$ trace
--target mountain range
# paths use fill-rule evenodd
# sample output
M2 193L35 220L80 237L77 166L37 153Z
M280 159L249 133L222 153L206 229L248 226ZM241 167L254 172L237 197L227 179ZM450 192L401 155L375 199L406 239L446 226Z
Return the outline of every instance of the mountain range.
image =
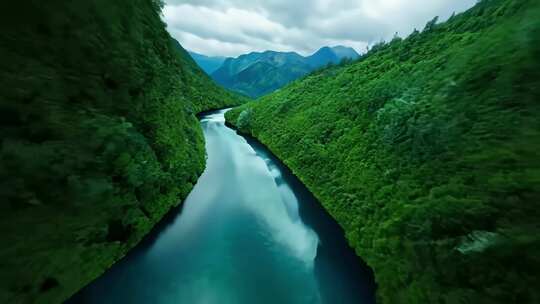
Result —
M193 52L188 52L191 57L193 58L203 71L210 75L220 67L227 58L222 56L216 56L214 57L208 56Z
M195 61L219 84L231 90L244 94L253 98L257 98L272 92L303 76L317 69L330 64L336 64L345 59L356 59L360 56L354 49L342 46L334 47L323 47L313 54L306 57L294 52L280 52L274 51L254 52L240 56L236 58L210 57L194 53L190 53ZM215 67L220 64L218 68Z

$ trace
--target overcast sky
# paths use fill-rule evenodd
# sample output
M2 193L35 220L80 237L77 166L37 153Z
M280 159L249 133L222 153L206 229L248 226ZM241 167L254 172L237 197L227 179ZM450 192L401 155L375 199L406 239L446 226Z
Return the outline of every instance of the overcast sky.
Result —
M176 38L186 49L208 55L236 56L253 51L275 50L280 51L295 51L304 55L310 54L323 46L345 45L353 47L360 53L365 51L366 47L382 39L389 40L397 31L401 37L407 36L414 28L422 29L428 20L440 15L441 20L445 20L454 12L461 12L473 6L476 0L166 0L166 5L163 11L164 19L172 36Z

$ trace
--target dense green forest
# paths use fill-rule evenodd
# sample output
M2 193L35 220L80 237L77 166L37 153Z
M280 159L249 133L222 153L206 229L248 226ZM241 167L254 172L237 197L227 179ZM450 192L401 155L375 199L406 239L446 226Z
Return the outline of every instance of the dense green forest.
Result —
M0 160L0 229L2 233L0 252L0 303L56 303L61 302L100 274L138 242L168 210L179 203L189 192L205 165L204 141L195 113L202 111L236 104L243 100L218 87L197 66L184 49L170 37L160 16L163 2L154 0L45 1L23 0L19 1L2 1L0 5L0 131L1 137Z
M540 3L533 0L484 0L465 13L453 16L446 22L430 21L422 31L416 31L405 39L398 38L375 46L357 61L315 72L273 94L227 113L227 120L242 132L255 136L265 144L293 170L344 228L349 241L359 255L373 268L378 286L378 298L381 303L540 303L540 210L540 49Z

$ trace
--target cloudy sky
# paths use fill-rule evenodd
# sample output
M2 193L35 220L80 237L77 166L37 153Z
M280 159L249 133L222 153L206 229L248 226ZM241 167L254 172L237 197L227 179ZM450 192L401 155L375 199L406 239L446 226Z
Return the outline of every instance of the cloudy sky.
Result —
M406 36L415 28L422 29L428 20L438 15L444 21L454 12L462 12L475 4L477 0L166 0L166 6L163 11L164 19L172 36L176 38L183 46L189 50L208 55L236 56L253 51L275 50L280 51L295 51L304 55L310 54L323 46L345 45L353 47L360 53L365 51L366 47L382 39L389 40L397 31L400 37Z

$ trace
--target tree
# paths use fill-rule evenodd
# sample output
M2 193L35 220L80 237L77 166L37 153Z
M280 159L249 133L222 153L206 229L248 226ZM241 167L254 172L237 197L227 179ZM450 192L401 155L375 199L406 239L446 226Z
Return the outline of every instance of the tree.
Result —
M434 28L438 21L439 17L437 16L432 19L432 20L427 23L423 31L426 32L426 31L430 31Z

